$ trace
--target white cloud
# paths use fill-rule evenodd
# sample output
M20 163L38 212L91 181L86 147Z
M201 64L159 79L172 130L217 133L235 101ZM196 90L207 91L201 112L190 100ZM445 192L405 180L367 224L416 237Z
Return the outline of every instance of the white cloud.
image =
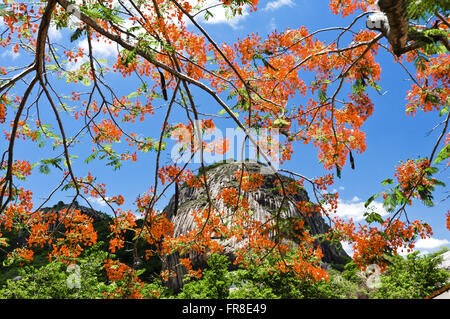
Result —
M97 198L90 196L86 199L92 204L93 204L103 207L104 207L108 204L100 197ZM107 197L106 199L108 199Z
M438 239L430 237L430 238L423 239L419 239L416 243L415 248L420 250L425 249L430 250L438 248L450 244L450 241L449 241L445 239Z
M51 40L56 41L58 41L62 39L62 33L57 28L56 30L56 26L52 24L49 28L48 32L48 36L49 36Z
M360 200L356 195L351 201L347 201L338 199L336 215L340 217L345 219L349 219L351 218L355 221L360 221L364 219L364 213L369 211L373 211L383 216L389 215L388 213L383 207L382 203L374 201L370 204L367 209L364 205L365 202ZM328 209L330 207L325 207Z
M436 249L450 244L450 241L449 241L445 239L439 239L430 237L425 239L420 239L417 241L413 250L403 247L401 247L397 248L397 253L402 256L405 256L415 251L420 251L419 255L426 255L436 250Z
M397 253L404 257L409 254L415 251L420 251L419 255L426 255L432 252L441 247L450 245L450 241L445 239L439 239L430 237L432 238L420 239L417 241L413 250L409 249L406 247L397 247ZM345 241L341 241L341 245L344 250L349 256L353 256L354 251L351 244Z
M345 189L345 187L343 186L339 186L338 189L334 188L332 192L333 193L339 192L340 191L344 191Z
M245 19L249 14L249 7L245 5L242 9L242 14L233 17L229 17L227 10L223 5L217 5L222 3L221 1L213 0L206 0L202 6L202 9L209 8L208 10L213 16L208 18L208 21L204 18L206 11L198 14L196 18L202 23L209 24L227 24L233 28L233 29L237 29L239 27L239 23ZM195 6L198 2L198 0L190 0L191 5Z
M105 59L110 57L114 57L119 53L117 44L108 42L103 40L98 41L96 40L91 40L92 48L92 52L94 57L100 59ZM74 71L80 68L81 65L88 61L88 57L84 56L83 58L77 60L77 62L72 62L68 63L67 70ZM83 39L77 43L77 47L82 49L87 56L89 53L89 45L87 39Z
M20 53L15 53L12 48L7 49L9 50L3 52L0 56L2 58L12 58L10 59L15 60L20 57Z
M288 6L291 7L295 6L295 5L294 1L290 0L274 0L276 1L271 1L267 3L264 9L265 10L274 11L284 6Z
M117 48L117 44L113 43L109 43L109 41L99 40L101 41L94 40L92 42L91 40L93 55L102 58L106 58L111 56L115 56L118 52ZM79 41L78 46L79 47L84 50L85 54L89 52L89 47L87 38L83 40Z
M398 254L404 257L413 252L413 251L410 250L410 249L402 247L398 247L396 250L397 254ZM421 253L428 254L428 251L424 251Z

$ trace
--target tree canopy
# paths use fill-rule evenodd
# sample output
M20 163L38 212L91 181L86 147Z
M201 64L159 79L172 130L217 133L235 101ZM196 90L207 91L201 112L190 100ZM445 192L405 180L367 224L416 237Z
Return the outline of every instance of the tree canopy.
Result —
M298 27L262 36L249 30L247 36L232 43L222 43L215 40L202 23L213 17L213 8L219 6L225 9L229 18L255 13L262 5L256 0L219 0L216 4L206 0L67 0L25 1L3 0L0 4L0 48L12 58L0 60L0 123L2 127L0 194L0 247L10 261L29 263L37 249L48 247L50 261L77 263L84 250L98 243L93 219L80 211L78 202L89 205L93 198L104 202L113 219L108 225L108 253L103 264L109 281L118 283L115 290L107 293L117 297L140 297L143 285L138 272L142 249L146 258L158 258L164 262L164 256L177 253L190 278L201 278L202 270L192 267L188 252L211 254L223 251L216 238L243 241L242 249L236 252L236 263L245 269L263 267L266 272L314 283L328 280L329 274L321 265L322 252L315 243L319 240L351 243L354 262L361 269L375 263L384 270L401 247L412 250L417 239L430 237L433 232L426 220L410 220L407 209L420 202L433 207L436 188L446 186L438 177L449 165L450 118L449 1L369 0L329 0L330 12L341 17L342 25L311 30L299 23ZM403 160L395 168L395 177L383 179L385 190L370 197L366 202L365 224L336 215L339 196L333 189L335 180L341 178L344 167L357 168L357 158L367 150L364 125L377 107L369 90L383 95L379 82L383 76L383 66L377 56L386 53L403 69L411 84L405 93L405 116L428 112L435 115L435 125L414 129L438 132L426 156ZM215 199L211 194L205 172L208 158L224 156L233 146L237 151L236 159L244 159L244 150L255 149L256 155L277 178L276 190L284 197L268 221L254 222L245 194L257 190L262 180L261 174L249 173L244 166L234 177L237 186L226 186ZM197 228L181 236L173 236L174 226L159 206L172 189L184 184L204 190L208 205L194 214ZM284 206L305 185L311 190L314 203L294 202L302 216L319 213L330 223L330 231L319 238L311 235L301 219L291 222L300 239L295 247L286 242L286 234L280 231ZM145 159L153 179L133 198L125 198L119 189L131 187L118 179L115 185L106 184L94 165L107 165L112 173L127 166L137 165ZM314 145L323 173L313 177L299 167L297 171L284 168L293 155L309 145ZM215 130L231 128L245 136L239 145L225 135L211 139ZM43 210L62 192L70 197L70 204L59 210ZM1 234L13 231L24 235L23 245L10 244ZM387 216L368 209L377 198L382 200ZM27 186L30 179L46 176L51 177L34 189ZM124 249L133 255L128 263L113 256ZM108 61L98 56L99 50L114 50ZM285 184L281 173L292 175L296 183ZM174 273L169 268L159 274L163 282ZM67 38L50 37L50 30L60 30ZM16 155L19 145L26 145L26 157ZM49 188L45 197L34 195L39 188ZM450 231L450 211L442 221ZM125 201L134 203L135 210L122 208ZM224 274L210 272L206 281ZM225 203L226 210L217 209L217 201ZM216 295L221 296L225 293L217 287Z

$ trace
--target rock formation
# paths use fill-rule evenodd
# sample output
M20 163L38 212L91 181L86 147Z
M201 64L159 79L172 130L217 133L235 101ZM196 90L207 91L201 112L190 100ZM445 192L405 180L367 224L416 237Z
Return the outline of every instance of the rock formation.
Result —
M68 209L70 208L79 210L81 214L87 215L88 217L92 218L92 219L94 223L98 222L107 221L111 219L111 217L104 213L95 210L91 208L80 205L76 200L72 205L72 206L69 204L65 204L65 203L61 201L52 207L46 207L41 210L45 213L52 211L57 213L60 214L60 212L64 209Z
M450 251L447 251L441 255L442 257L442 261L439 265L439 268L445 269L446 271L450 272Z
M191 213L196 210L207 208L207 197L204 189L196 189L184 185L178 188L177 194L173 196L164 211L167 216L174 225L174 236L179 236L195 228L194 220ZM246 193L250 208L253 212L253 218L263 222L267 220L271 213L277 210L282 200L282 196L279 191L274 189L276 176L265 165L255 162L245 162L245 171L263 173L263 185L256 191ZM206 168L207 179L211 198L215 198L224 187L237 186L238 182L234 178L236 171L242 168L242 162L217 163ZM322 260L325 264L342 264L347 262L350 258L341 247L333 246L326 242L320 244L324 255ZM166 257L165 268L175 269L177 275L169 279L169 287L178 291L183 285L182 279L187 270L178 263L178 253ZM306 217L305 221L312 235L323 234L329 230L329 226L318 213L313 213L310 217ZM286 208L283 213L284 218L300 216L300 213L294 203L301 201L309 202L306 190L302 189L292 198L292 202L286 202ZM226 241L219 241L224 247L224 253L228 255L232 261L234 257L233 252L242 244L232 240ZM204 267L207 258L191 252L189 256L194 267ZM219 210L227 209L221 202L214 202ZM291 178L282 175L283 182L293 182Z

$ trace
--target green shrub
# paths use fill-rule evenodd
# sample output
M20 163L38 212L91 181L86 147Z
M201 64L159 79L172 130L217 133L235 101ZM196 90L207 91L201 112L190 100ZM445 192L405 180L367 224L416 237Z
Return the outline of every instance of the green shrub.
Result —
M227 256L216 254L210 256L207 262L209 269L205 271L203 279L189 282L183 286L182 291L178 294L178 298L189 299L224 299L228 297L231 284L231 279L228 274L228 268L229 262Z
M442 259L441 252L423 256L419 256L419 252L415 252L408 255L404 258L398 255L393 257L391 263L388 267L386 272L381 277L381 287L371 293L371 298L394 299L413 299L424 298L445 285L450 277L449 273L445 270L438 267Z
M21 267L18 271L21 278L18 280L9 279L0 291L0 298L17 299L57 299L80 298L87 298L92 299L103 298L104 293L108 291L108 287L106 283L106 276L103 270L103 262L107 255L106 252L98 250L96 245L84 254L78 261L76 266L70 266L64 263L57 261L53 261L41 267L29 266Z
M255 266L248 269L241 269L233 271L228 271L228 267L229 263L226 256L216 255L212 255L207 262L208 266L203 278L199 280L188 282L177 296L177 298L188 299L222 299L226 298L233 299L255 299L320 298L322 299L355 298L358 287L357 283L350 281L345 278L336 270L332 270L328 281L323 280L315 283L305 280L300 279L291 273L273 272L267 271L268 267L260 266ZM270 259L265 262L270 263Z

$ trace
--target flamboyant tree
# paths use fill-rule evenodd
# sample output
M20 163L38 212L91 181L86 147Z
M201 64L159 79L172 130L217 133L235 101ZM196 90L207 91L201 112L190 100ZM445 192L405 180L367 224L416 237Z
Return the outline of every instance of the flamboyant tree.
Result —
M405 246L412 248L416 238L429 236L432 230L425 222L409 221L406 209L416 198L431 206L435 187L444 184L434 177L438 171L437 164L448 165L450 135L447 131L449 122L449 5L447 1L369 0L329 0L333 14L354 17L348 25L311 30L303 26L263 37L253 33L233 44L217 43L198 21L211 15L211 3L204 0L79 0L22 1L3 0L0 6L2 48L21 55L21 59L0 62L0 122L3 127L0 187L0 246L6 244L1 237L1 230L22 229L27 232L27 245L7 252L22 262L32 259L34 247L50 247L50 258L73 263L86 247L96 243L97 237L90 218L76 209L74 202L96 196L106 202L114 217L110 227L109 249L113 253L125 247L124 232L134 233L132 246L136 263L129 266L111 258L104 262L109 280L120 282L116 297L138 297L142 283L136 272L138 243L147 245L146 256L163 256L175 252L185 256L189 251L216 252L223 249L213 236L245 242L235 261L245 266L258 265L270 254L274 262L267 271L289 271L306 280L315 281L328 278L319 263L322 254L300 217L289 225L300 239L295 249L286 243L281 227L283 206L302 185L307 184L313 189L315 204L294 202L301 214L321 214L330 222L331 230L323 237L331 242L350 241L355 252L354 259L361 268L373 263L384 265L383 256ZM354 157L366 150L365 135L361 128L376 107L367 93L368 86L379 90L378 82L383 75L376 57L380 49L391 53L397 64L415 64L415 75L404 69L412 81L405 110L411 117L418 112L434 112L441 117L440 134L427 157L407 161L396 167L396 180L387 179L382 183L392 188L370 198L366 205L380 195L390 215L384 219L377 213L368 213L364 227L336 217L337 194L328 190L345 165L354 166ZM254 145L277 179L283 199L273 217L264 223L253 221L245 194L259 188L263 177L246 171L244 163L235 177L238 187L225 187L216 199L211 194L206 174L195 174L192 163L199 157L200 173L205 171L204 155L208 153L224 154L230 146L226 139L204 140L202 136L216 128L218 118L243 131L247 145ZM84 159L87 167L95 160L118 169L125 161L137 161L141 153L153 152L154 179L145 191L137 196L135 211L120 209L126 199L120 194L112 194L93 170L82 176L74 167L77 146L87 144L91 154ZM155 206L172 185L184 184L205 190L207 207L195 213L196 229L181 236L173 237L173 225ZM314 144L324 171L324 176L307 177L307 172L288 171L274 164L278 155L281 164L290 160L292 153L303 144ZM49 173L51 167L53 176L60 174L58 184L43 200L33 197L33 189L25 189L22 182L32 174ZM34 142L37 148L29 152L41 152L44 143L52 143L53 153L36 163L14 155L20 139ZM42 208L61 190L72 191L72 203L63 212L43 213ZM223 0L217 4L226 7L230 15L241 15L245 5L257 11L258 0ZM266 138L267 144L277 144L280 153L274 154L272 148L257 143L251 131L265 129L280 132L279 139ZM191 159L182 165L176 160L163 164L169 138L177 138L180 147L177 156ZM86 46L73 49L67 41L54 41L48 36L51 25L70 35L70 42L84 39ZM199 95L209 97L221 110L218 115L205 114L197 108ZM104 61L97 56L95 46L115 46L117 54L113 61ZM116 88L118 74L134 85L134 90L125 96ZM140 123L162 128L155 137L142 133ZM179 260L195 277L201 274L187 257ZM287 184L278 176L286 172L297 180L294 184ZM176 107L182 110L183 121L170 121ZM296 96L303 96L305 103L294 107L288 102ZM326 42L318 40L322 33L335 34L334 40ZM224 212L217 208L216 201L222 201L228 209ZM161 274L163 280L172 275L170 270ZM367 19L367 28L355 27ZM231 211L232 225L225 221Z

